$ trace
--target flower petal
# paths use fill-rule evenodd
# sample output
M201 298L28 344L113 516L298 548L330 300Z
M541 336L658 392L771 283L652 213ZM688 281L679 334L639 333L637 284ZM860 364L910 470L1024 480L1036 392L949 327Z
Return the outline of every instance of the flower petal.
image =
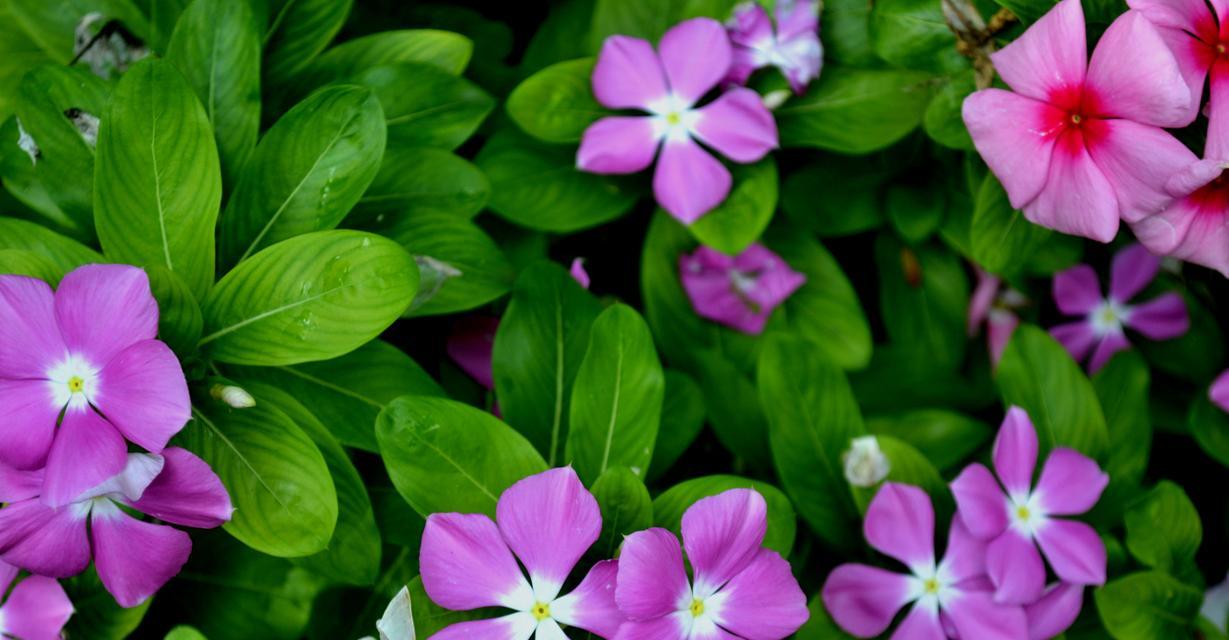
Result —
M1133 244L1118 252L1113 258L1110 285L1110 297L1120 303L1126 303L1151 283L1159 270L1161 261L1140 244Z
M611 109L647 108L651 105L666 98L669 94L660 62L650 43L642 39L619 35L615 35L606 39L598 56L591 79L593 92L598 102Z
M1051 519L1036 530L1035 537L1050 565L1059 578L1066 582L1084 585L1100 585L1105 583L1105 576L1107 559L1105 546L1093 528L1085 523L1059 519Z
M0 464L0 503L11 503L36 498L41 494L44 474L42 469L36 470L19 470Z
M1089 322L1085 320L1062 324L1051 328L1048 333L1061 344L1077 362L1083 361L1097 343L1098 339Z
M11 466L18 469L36 469L44 466L54 438L56 426L62 407L55 406L46 380L18 380L0 379L0 442L5 443L0 449L0 464Z
M1025 218L1039 225L1068 234L1086 237L1106 244L1116 236L1119 225L1119 205L1114 188L1089 154L1080 129L1063 133L1051 157L1046 185L1034 200L1022 208ZM1063 0L1064 5L1079 0Z
M837 624L847 632L860 637L874 637L884 632L902 607L910 601L913 595L909 576L862 564L842 564L832 571L826 580L822 590L822 599L827 610Z
M165 464L164 457L143 453L129 453L126 457L126 464L122 471L82 494L76 501L80 502L101 497L122 497L127 500L137 500L161 472Z
M622 174L637 173L649 167L657 153L660 138L651 118L646 116L610 116L598 120L585 130L577 154L577 168L591 173L606 174Z
M453 624L432 635L429 640L529 640L539 624L529 612L519 612L498 618L483 620L461 622Z
M1081 264L1056 274L1053 281L1053 296L1060 311L1067 315L1078 316L1089 314L1104 301L1096 271L1089 265Z
M735 162L744 163L756 162L778 146L778 133L775 121L771 113L764 105L758 93L752 90L743 88L732 88L712 102L698 110L699 117L694 125L695 135L703 142Z
M748 489L731 489L717 495L701 499L688 508L682 517L681 530L684 546L694 574L694 590L698 597L705 598L746 568L759 553L767 528L767 504L758 492Z
M997 367L1009 342L1020 322L1019 317L1012 312L999 310L993 310L990 315L987 327L987 343L993 365Z
M733 259L733 267L744 274L754 274L754 283L744 294L759 307L765 316L787 299L806 282L806 276L792 269L781 257L757 241Z
M1181 127L1192 123L1195 115L1190 108L1192 91L1186 82L1176 59L1154 25L1140 12L1128 11L1113 22L1099 40L1088 66L1086 91L1092 91L1100 114L1160 127Z
M485 388L489 390L494 388L491 365L494 337L499 325L499 317L472 315L463 317L456 321L447 339L446 349L449 356L463 371Z
M65 412L60 428L48 457L42 501L47 505L56 508L75 502L86 492L120 473L127 463L127 447L122 436L114 427L91 408L87 407L83 409L70 409Z
M790 2L781 2L776 4L777 37L780 42L817 33L819 26L820 3L816 0L794 0Z
M902 562L912 570L928 568L934 564L934 513L930 498L918 487L891 482L883 484L871 502L867 510L864 523L865 536L871 547Z
M1021 209L1039 195L1047 182L1051 160L1055 147L1054 123L1065 117L1063 112L1044 102L999 89L988 89L972 93L963 103L962 116L977 150L1004 187L1013 208Z
M1005 530L1008 525L1008 515L1006 509L1007 499L1001 487L989 470L981 463L972 463L961 472L950 484L958 508L959 520L976 537L987 540L997 536Z
M130 441L153 453L160 453L170 439L184 427L191 416L191 404L185 378L178 357L163 343L156 340L143 340L133 344L112 358L100 372L97 394L91 400L107 418Z
M56 325L52 290L48 284L35 278L13 275L0 275L0 378L21 379L44 379L48 370L66 357L65 346Z
M176 447L170 447L162 451L165 463L161 472L131 506L141 512L170 523L197 528L215 528L230 520L233 510L229 494L218 477L207 463L189 451Z
M437 513L429 516L423 534L420 550L420 571L426 593L437 605L454 610L469 610L483 607L500 606L524 611L532 607L534 601L532 591L516 561L493 521L485 515L477 514Z
M529 573L535 596L540 602L552 602L580 558L597 539L601 531L601 515L597 501L585 488L574 470L567 467L550 470L522 479L504 491L498 502L496 519L502 537Z
M1229 160L1229 66L1221 59L1213 66L1210 74L1209 85L1208 118L1209 122L1205 150L1205 158L1219 160Z
M1093 507L1108 484L1109 476L1101 470L1095 461L1072 449L1058 448L1052 451L1044 465L1034 496L1043 512L1048 515L1074 515L1084 513Z
M550 606L552 617L560 623L585 630L604 638L613 638L625 619L618 609L615 598L618 569L618 563L615 559L596 563L576 589L552 602Z
M1027 495L1032 485L1032 479L1038 456L1038 440L1036 431L1026 411L1020 407L1012 406L1008 410L995 441L993 452L994 467L999 478L1010 497L1019 497Z
M941 623L937 611L921 605L915 605L910 612L897 628L891 637L891 640L946 640L947 636Z
M1062 0L1013 42L991 56L996 71L1011 88L1017 92L1039 100L1048 100L1051 93L1084 84L1087 56L1084 14L1079 0Z
M991 595L985 592L965 591L944 606L944 611L962 638L985 640L1024 640L1027 622L1023 609L1019 606L1004 605L995 602Z
M950 528L948 542L941 565L943 571L953 583L960 584L967 580L984 576L986 572L985 562L987 541L973 536L965 525L962 518L953 518Z
M1027 606L1025 612L1027 619L1029 640L1048 640L1061 634L1071 626L1079 615L1083 602L1083 586L1063 583L1057 583L1049 588L1040 600Z
M614 640L690 640L691 622L687 619L689 615L686 611L671 614L641 622L627 622L623 624L616 635Z
M1106 334L1097 345L1089 362L1089 373L1097 373L1113 356L1119 352L1130 348L1130 344L1125 335L1120 332Z
M686 606L691 596L691 590L683 564L682 551L677 538L666 529L652 528L647 530L634 533L625 537L619 559L616 598L619 610L631 621L645 621L671 614Z
M754 2L743 2L735 6L730 20L727 24L730 39L732 43L745 47L754 48L765 43L771 43L774 37L772 20L763 6Z
M729 38L724 27L718 22L710 18L694 18L679 23L665 32L658 46L661 60L671 92L690 106L694 104L725 77L731 65L732 50Z
M1218 376L1209 389L1209 396L1210 400L1224 411L1229 412L1229 369Z
M1046 572L1041 556L1032 540L1026 537L1014 528L1010 528L990 543L986 550L986 563L987 573L995 587L994 601L1001 603L1019 605L1034 602L1042 593L1045 584Z
M111 502L95 504L91 520L91 535L97 572L103 584L122 607L134 607L148 599L180 571L189 558L192 546L190 538L186 533L169 526L153 524L134 519Z
M774 551L763 549L749 565L707 602L706 611L711 607L715 622L724 629L746 640L779 640L796 632L809 618L807 600L791 570L790 564Z
M86 518L79 510L70 508L54 510L35 499L7 505L0 510L0 560L35 574L56 578L70 577L83 571L90 563L90 547L86 529Z
M1190 323L1186 304L1182 296L1175 292L1169 292L1147 302L1132 307L1130 315L1124 322L1127 326L1154 340L1166 340L1179 337L1188 331Z
M64 590L55 579L39 576L29 576L17 584L0 610L0 616L6 636L30 640L42 640L57 639L61 637L63 628L75 610Z
M96 366L104 366L117 354L140 340L153 339L157 333L159 313L146 273L137 267L114 264L93 264L80 267L66 275L60 283L55 295L55 315L66 346L73 353L82 355Z
M1198 160L1188 148L1163 129L1126 120L1107 120L1100 123L1095 141L1090 135L1088 149L1093 160L1114 189L1117 196L1121 215L1129 223L1163 211L1173 200L1166 187L1171 178Z
M691 224L725 200L731 190L732 178L728 170L715 158L689 138L677 139L667 139L663 145L653 179L654 194L659 204L674 217L685 224Z
M1158 27L1165 27L1189 31L1193 34L1198 33L1200 25L1203 20L1212 20L1213 16L1205 0L1127 0L1128 7L1141 13Z

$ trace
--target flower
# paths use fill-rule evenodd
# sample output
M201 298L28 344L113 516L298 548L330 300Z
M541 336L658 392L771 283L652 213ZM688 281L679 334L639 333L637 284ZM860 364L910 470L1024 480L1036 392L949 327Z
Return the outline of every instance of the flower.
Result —
M570 275L585 289L589 289L590 285L590 277L584 266L584 259L578 257L573 259L569 271Z
M169 447L159 455L140 453L127 454L122 472L91 488L63 507L55 510L38 498L43 485L42 471L21 471L0 468L0 502L9 503L0 510L0 560L34 573L51 577L68 577L82 572L93 557L100 580L121 606L132 607L145 601L180 571L191 552L189 535L175 528L132 518L122 507L134 510L165 522L193 528L214 528L229 520L233 511L228 493L206 462L184 449Z
M1084 589L1083 585L1077 585L1059 582L1048 586L1040 599L1025 606L1025 613L1028 623L1028 640L1047 640L1057 637L1068 629L1074 622L1082 609Z
M1226 370L1218 376L1209 389L1209 397L1212 402L1223 410L1229 413L1229 370Z
M413 615L413 611L408 587L403 587L386 607L383 616L375 623L381 640L414 640L415 636ZM375 640L369 636L362 640Z
M182 370L173 352L156 338L159 312L144 271L127 265L85 265L64 276L55 294L45 282L25 276L0 275L0 442L0 464L26 470L45 468L42 498L48 506L57 507L78 501L82 493L123 471L127 458L126 439L157 455L190 418L189 394Z
M584 487L571 467L548 470L521 480L505 490L498 500L495 521L483 514L438 513L428 516L420 551L421 576L426 593L436 604L451 610L470 610L485 607L511 608L515 613L498 618L453 624L432 637L436 640L487 637L527 639L536 631L538 638L564 638L560 625L574 626L605 638L613 638L623 619L613 602L617 561L598 562L574 591L559 597L561 587L587 549L598 539L602 517L595 499ZM526 581L521 565L528 571L530 580Z
M1158 31L1173 52L1190 91L1189 120L1194 120L1201 105L1205 79L1210 76L1211 93L1209 101L1209 132L1228 133L1224 128L1229 125L1221 116L1225 108L1229 108L1229 93L1229 66L1225 66L1226 56L1225 48L1229 43L1229 26L1226 22L1226 5L1218 0L1209 3L1202 0L1126 0L1129 7L1140 12L1157 27Z
M995 89L976 91L964 101L962 114L977 149L1007 191L1011 205L1036 224L1107 243L1117 235L1120 217L1132 223L1162 210L1172 198L1164 188L1169 178L1195 160L1191 151L1162 129L1191 123L1190 94L1176 61L1154 26L1137 11L1126 12L1110 25L1088 61L1083 12L1079 0L1063 0L1014 42L991 56L997 72L1014 92Z
M997 366L1007 345L1020 321L1014 310L1023 307L1028 301L1019 291L1004 287L1001 279L975 265L977 284L970 301L968 316L968 336L975 336L984 324L986 328L987 344L993 365Z
M890 461L883 453L875 436L860 436L852 440L850 449L843 454L844 473L847 480L852 486L867 488L872 487L887 477L890 471Z
M727 27L733 47L733 61L726 81L743 86L755 70L769 66L777 67L788 81L795 94L802 94L810 82L819 76L822 66L823 49L818 35L819 21L819 3L815 0L778 0L776 4L776 33L767 11L753 0L749 0L736 7Z
M0 631L0 638L16 638L20 640L49 640L61 638L63 628L74 611L73 607L66 593L56 580L40 576L29 576L17 583L9 594L9 588L17 577L19 568L0 562Z
M809 617L806 599L791 571L790 564L775 551L761 548L767 529L767 506L760 493L747 489L734 489L697 501L682 515L682 541L692 568L693 579L689 581L678 539L670 532L657 527L626 536L619 561L616 598L620 611L629 619L618 632L617 640L699 640L712 638L778 640L794 633Z
M1082 361L1092 352L1089 369L1097 372L1115 353L1130 347L1124 332L1124 327L1133 329L1154 340L1172 339L1183 334L1189 329L1189 320L1185 303L1180 294L1173 292L1164 294L1146 303L1131 305L1126 304L1153 280L1159 268L1159 260L1140 245L1131 245L1116 254L1112 262L1109 297L1103 297L1096 272L1089 265L1078 265L1056 275L1053 282L1053 294L1059 310L1070 316L1085 316L1082 320L1053 327L1050 332L1077 361Z
M702 246L693 254L680 256L680 273L683 286L697 315L748 334L757 335L762 332L769 317L775 309L806 282L806 277L790 268L781 258L757 242L737 256L732 257Z
M648 115L604 117L585 130L577 155L577 165L581 170L602 174L629 174L647 169L661 148L653 181L654 193L659 204L678 220L690 224L722 202L730 192L732 177L724 165L697 144L697 140L737 163L755 163L778 145L777 124L755 91L735 87L699 109L695 104L728 74L733 54L729 38L721 24L709 18L696 18L676 24L662 38L656 53L646 40L616 35L605 40L591 78L596 101L609 108L644 110Z
M998 479L981 463L969 464L951 484L958 508L958 518L975 538L990 542L986 549L986 571L995 589L995 600L1015 604L1032 604L1042 597L1046 575L1042 553L1061 581L1074 585L1099 585L1105 582L1106 550L1094 528L1084 523L1055 517L1082 514L1094 506L1108 483L1108 476L1089 458L1069 448L1056 448L1049 454L1036 485L1032 482L1038 454L1038 436L1026 412L1018 407L1010 407L994 444L993 460Z
M996 603L985 586L984 543L974 539L958 520L953 520L944 559L936 565L934 550L934 511L929 497L917 487L889 482L880 488L867 510L864 525L866 539L873 548L903 563L910 573L903 574L863 564L849 563L838 566L828 577L821 592L824 604L836 623L845 631L859 638L875 637L886 631L899 611L912 602L911 610L891 636L896 639L943 638L958 637L982 640L1023 640L1026 627L1025 615L1021 607Z

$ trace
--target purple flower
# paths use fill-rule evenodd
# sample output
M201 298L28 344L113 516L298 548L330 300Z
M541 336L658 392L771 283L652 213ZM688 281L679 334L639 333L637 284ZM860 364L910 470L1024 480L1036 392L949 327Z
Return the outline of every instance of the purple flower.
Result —
M974 265L977 277L977 284L970 301L968 316L968 333L970 337L977 335L983 324L986 328L987 344L993 366L997 366L1007 345L1020 321L1014 310L1023 306L1027 302L1022 293L1013 289L1005 288L1001 279Z
M616 594L619 610L629 619L618 632L617 640L686 640L717 639L778 640L794 633L810 618L806 599L791 571L790 564L775 551L761 548L767 528L767 506L762 496L753 490L735 489L695 502L682 517L682 543L692 568L693 578L689 581L678 539L668 530L653 528L626 536L620 556Z
M584 266L584 258L574 258L570 266L569 274L584 288L590 289L590 277Z
M227 491L209 466L195 455L178 447L164 449L161 456L141 453L126 454L127 462L122 472L81 494L78 499L56 510L38 498L43 482L42 471L19 471L0 467L0 502L9 503L0 510L0 560L33 573L53 577L68 577L82 572L93 558L101 582L121 606L132 607L142 603L179 572L192 551L189 535L175 528L136 519L120 507L126 507L168 523L197 528L214 528L229 520L233 511Z
M438 513L428 516L420 552L421 576L426 593L438 606L460 611L489 607L509 608L515 612L498 618L453 624L432 637L436 640L452 640L472 638L504 638L527 639L536 631L538 638L564 639L560 624L580 628L604 638L613 638L623 620L616 607L614 597L617 561L598 562L574 591L559 597L560 588L583 555L598 538L602 523L598 504L570 467L554 469L525 478L505 490L498 500L496 521L483 514ZM522 564L529 573L529 581L521 570Z
M950 485L958 506L958 518L976 538L989 542L986 552L986 568L998 601L1017 604L1034 603L1042 596L1047 576L1042 554L1061 581L1073 585L1099 585L1105 582L1106 550L1095 529L1084 523L1055 517L1078 515L1094 507L1109 479L1093 460L1069 448L1056 448L1049 454L1035 487L1032 481L1038 454L1038 436L1026 412L1018 407L1011 407L994 442L993 460L998 479L981 463L970 464Z
M1209 393L1209 397L1213 403L1225 411L1229 413L1229 370L1227 370L1219 375L1210 388Z
M61 586L53 579L40 576L29 576L17 583L5 601L4 595L17 577L19 569L0 561L0 637L24 640L57 640L61 637L63 628L74 611L72 604Z
M189 392L178 360L166 345L154 339L158 329L158 308L144 271L127 265L86 265L65 276L54 294L46 282L22 276L0 275L0 442L0 464L24 470L45 469L42 498L48 506L57 507L78 501L82 493L123 471L127 458L127 440L157 455L190 418Z
M929 497L917 487L888 482L881 487L867 510L864 525L866 539L873 548L903 563L910 571L906 575L867 565L851 563L839 566L830 574L822 590L822 598L834 621L848 633L861 638L875 637L887 630L898 612L912 602L912 608L891 637L898 640L940 639L957 637L984 640L1024 640L1026 626L1025 615L1021 607L995 603L985 581L985 543L973 538L958 520L953 520L944 559L936 565L934 550L934 512Z
M735 87L699 109L696 103L728 75L733 55L729 38L721 24L709 18L695 18L675 25L661 39L657 53L646 40L617 35L605 40L591 79L596 101L611 109L635 109L649 114L600 118L585 131L577 156L578 169L599 174L630 174L649 168L661 148L653 182L655 196L660 205L680 221L690 224L725 200L733 182L729 170L696 142L700 141L736 163L757 162L778 145L777 129L772 116L755 91Z
M1183 335L1190 326L1185 304L1180 294L1169 292L1145 303L1134 305L1126 304L1154 279L1161 261L1136 243L1120 251L1113 258L1109 297L1102 296L1097 273L1089 265L1078 265L1056 275L1053 282L1053 294L1059 310L1070 316L1083 316L1082 320L1053 327L1050 332L1070 353L1076 361L1082 361L1092 352L1089 370L1096 373L1115 353L1130 347L1123 328L1131 328L1154 340L1165 340Z
M681 280L693 307L698 315L748 334L757 335L762 332L769 317L775 309L806 282L806 277L790 268L781 258L761 244L755 243L738 256L732 257L702 246L693 254L680 256Z
M810 82L819 76L822 66L823 49L818 35L819 21L819 3L815 0L778 0L776 4L776 32L766 10L753 0L737 5L727 26L733 46L733 62L726 81L743 86L754 71L769 66L777 67L786 78L795 94L802 94Z

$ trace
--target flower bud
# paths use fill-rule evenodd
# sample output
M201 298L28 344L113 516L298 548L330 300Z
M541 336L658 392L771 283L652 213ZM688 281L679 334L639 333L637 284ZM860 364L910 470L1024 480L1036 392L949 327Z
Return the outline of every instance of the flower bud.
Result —
M870 488L886 478L890 470L890 463L881 450L875 436L862 436L852 440L850 449L843 454L844 471L847 481L855 487Z
M252 395L240 387L232 385L215 384L211 390L211 395L231 407L239 409L248 408L255 406L256 402Z

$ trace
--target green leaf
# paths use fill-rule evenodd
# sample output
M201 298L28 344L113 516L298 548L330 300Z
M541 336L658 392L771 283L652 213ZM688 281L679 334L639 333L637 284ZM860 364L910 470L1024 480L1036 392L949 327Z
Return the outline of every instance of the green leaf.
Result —
M519 66L522 75L527 76L557 62L583 57L589 54L589 43L585 37L577 37L578 34L589 34L595 3L591 0L565 0L564 2L553 5L549 13L537 29L529 43Z
M284 81L309 65L327 46L341 29L353 5L353 0L281 0L279 9L272 17L264 38L264 77Z
M174 628L166 635L164 640L207 640L207 638L193 627L181 625Z
M557 63L539 71L519 84L508 97L506 108L511 119L527 133L545 142L558 143L574 143L579 141L585 129L609 112L596 102L591 89L591 80L595 59L584 58Z
M14 249L0 249L0 274L24 275L40 279L55 288L64 274L51 262L35 253L29 251Z
M1125 514L1126 546L1137 560L1151 568L1166 572L1177 577L1185 575L1199 575L1194 563L1203 535L1199 512L1180 486L1168 481L1161 481L1140 501L1130 507Z
M115 88L100 129L94 178L96 221L99 240L109 259L140 265L162 265L179 275L198 299L204 297L214 279L214 228L221 199L221 179L217 151L207 114L181 74L167 62L151 58L139 63L126 73Z
M279 557L299 557L314 554L326 548L332 538L338 517L338 501L336 489L323 456L309 436L290 417L258 396L254 407L233 409L213 399L198 398L192 419L179 437L185 447L200 456L218 475L229 492L236 512L224 528L237 539L260 552Z
M842 630L832 619L826 609L821 595L817 594L811 599L808 607L810 615L808 621L797 631L796 640L849 640L853 638Z
M962 414L942 409L923 409L887 416L876 416L867 418L866 425L868 431L875 434L890 436L910 444L920 452L941 471L954 469L991 439L993 432L989 425Z
M204 106L215 137L226 185L233 186L238 179L244 162L256 143L260 126L261 35L249 4L230 0L194 0L187 7L178 21L167 48L166 59L182 73Z
M664 371L665 389L659 430L648 475L648 481L654 481L667 472L692 444L704 426L706 409L701 389L691 377L679 371L668 369Z
M277 244L253 256L221 280L204 302L205 333L200 346L209 345L212 357L222 362L264 366L285 365L337 357L355 349L378 335L400 317L413 299L418 287L418 271L411 256L398 244L377 235L355 231L335 230L307 234Z
M394 485L404 498L423 516L438 512L484 513L493 517L500 494L513 483L527 476L544 471L548 466L525 438L490 414L457 402L437 398L406 396L392 401L378 416L376 431L384 461Z
M453 150L471 137L495 106L495 100L478 86L427 63L402 63L395 65L374 67L354 77L353 82L372 89L382 105L387 125L389 147L407 147L422 146Z
M775 486L759 481L732 475L711 475L688 480L673 486L658 496L653 502L653 514L654 524L681 535L681 524L684 513L698 500L719 494L732 489L752 489L761 494L766 501L768 526L763 545L785 556L789 555L793 547L796 534L797 518L789 499Z
M1222 320L1214 313L1187 287L1177 287L1185 302L1190 320L1190 326L1187 332L1177 338L1160 341L1146 340L1140 341L1139 348L1151 365L1164 372L1199 385L1214 377L1225 368L1225 345ZM1153 291L1164 291L1167 287L1158 286Z
M0 217L0 249L28 251L48 260L62 273L66 273L84 264L105 262L103 257L93 250L75 241L33 223L12 218Z
M749 165L735 165L732 170L734 186L726 200L690 225L689 230L702 244L731 255L740 253L757 240L771 220L777 204L778 186L777 166L770 155L759 162Z
M933 94L933 77L921 71L854 69L830 65L804 95L788 102L776 111L782 145L813 147L854 154L863 154L887 147L902 138L919 125Z
M440 607L433 602L427 594L422 584L421 577L415 576L408 585L416 634L421 638L429 638L452 624L466 621L490 619L499 616L502 612L498 610L486 609L478 609L467 611L454 611Z
M484 208L490 196L490 185L484 173L468 161L450 152L431 148L387 147L378 173L355 207L345 219L345 225L352 227L385 223L390 218L411 218L420 212L437 211L465 219L471 219Z
M930 498L936 514L936 521L943 522L948 520L955 509L955 503L946 483L933 464L919 451L907 443L889 436L876 436L877 441L882 453L888 462L889 472L883 482L893 482L915 486L925 490ZM870 487L861 487L848 485L859 512L863 517L882 483Z
M608 36L619 34L642 38L654 43L671 27L686 19L704 16L724 21L729 15L737 0L597 0L594 7L590 47L596 51Z
M13 111L15 102L18 96L17 89L25 71L51 60L46 53L17 22L10 2L1 2L0 7L0 119L7 118ZM581 47L587 43L581 42Z
M721 444L741 461L756 469L767 470L772 469L772 458L769 446L769 425L752 377L738 368L732 360L714 350L704 350L694 354L691 372L697 379L703 391L711 427Z
M1109 442L1115 443L1109 448L1104 469L1110 478L1110 484L1100 503L1120 508L1123 501L1135 491L1148 465L1152 439L1149 399L1150 373L1147 365L1137 351L1131 350L1118 353L1093 377L1092 382L1105 416Z
M987 173L977 194L970 233L973 257L983 268L992 273L1010 276L1018 275L1032 257L1052 244L1055 233L1026 220L1021 212L1014 209L1010 204L1006 193L1001 184L992 173Z
M913 349L923 357L947 370L955 370L963 361L967 344L966 317L969 301L969 286L964 267L956 255L931 245L906 247L886 233L880 235L875 244L875 257L879 272L880 305L885 311L883 320L889 336L895 342Z
M822 4L821 24L825 57L843 65L868 68L882 66L882 62L873 49L869 32L870 20L873 5L862 0L828 0Z
M74 57L74 36L76 27L91 13L97 13L107 19L119 20L125 28L140 38L145 38L149 30L149 26L144 15L130 0L62 0L58 2L47 2L43 0L7 0L8 9L21 29L58 64L67 64Z
M1118 640L1168 640L1191 637L1191 627L1202 603L1203 593L1158 570L1134 573L1112 581L1094 592L1098 612L1109 635Z
M1188 423L1191 434L1205 453L1224 466L1229 466L1229 414L1212 403L1206 394L1200 394L1191 406L1188 416Z
M818 160L795 171L787 177L782 188L781 206L787 216L796 224L825 237L850 235L878 228L884 223L885 213L883 187L894 173L880 154L863 157L850 157L823 153ZM830 189L825 185L842 184L842 189Z
M898 182L889 186L886 195L886 207L889 220L901 238L911 245L916 245L924 241L938 231L945 218L947 204L942 191L934 188L932 183L919 184Z
M489 177L492 193L489 206L495 213L516 224L537 230L560 233L569 233L595 226L618 218L630 209L641 194L632 179L624 176L605 176L582 172L575 168L575 149L541 143L510 129L505 129L491 138L479 153L475 162Z
M565 270L554 264L539 261L523 271L516 281L511 301L501 320L495 339L492 357L493 376L502 414L509 424L526 436L545 457L549 465L554 466L562 460L568 431L569 407L573 386L590 340L590 326L602 310L595 297L580 287Z
M999 364L997 380L1005 406L1019 406L1027 411L1038 433L1043 459L1046 452L1058 446L1071 447L1095 459L1101 459L1108 445L1108 434L1105 418L1091 383L1065 349L1048 334L1035 326L1024 324L1016 329Z
M945 19L941 5L928 0L880 0L871 5L869 33L875 51L880 57L895 66L941 73L961 70L969 67L969 61L956 51L957 42Z
M627 467L639 477L643 477L649 467L660 421L665 387L664 377L648 326L636 311L624 304L615 304L603 311L592 323L588 347L577 371L572 389L566 451L579 476L587 483L593 483L612 466Z
M14 211L14 215L35 220L46 227L80 241L95 243L93 227L92 210L87 227L68 216L56 203L37 175L35 161L18 145L22 132L18 126L17 118L13 115L0 125L0 168L1 198L5 191L22 205L28 208L30 212Z
M758 383L762 404L770 426L770 442L775 466L783 486L800 510L800 514L817 534L831 545L851 549L858 541L857 514L843 474L841 455L849 446L852 439L866 433L857 403L842 370L821 357L797 357L812 350L809 343L785 336L773 336L766 341L759 360Z
M157 302L159 314L158 337L175 351L182 359L194 354L202 333L203 321L200 305L184 281L175 273L160 265L152 265L146 268L152 292Z
M625 467L613 466L605 470L592 486L592 492L600 507L602 520L602 531L595 548L601 557L610 558L614 557L625 536L651 527L653 523L653 502L640 475Z
M91 568L85 573L60 582L73 607L73 613L64 629L65 635L102 640L121 640L130 636L142 622L152 602L152 598L133 608L122 608L101 582L95 570Z
M190 0L163 0L158 2L148 2L149 26L149 37L147 44L154 52L165 56L173 32L186 7L190 4Z
M393 400L403 395L445 396L444 391L413 359L392 345L378 340L374 340L343 356L330 360L277 367L227 367L226 372L242 384L248 381L261 381L285 391L296 398L317 417L342 444L372 452L379 452L374 430L377 414Z
M938 92L928 106L923 116L923 128L930 138L944 146L959 150L970 151L974 150L972 139L962 118L961 111L964 99L976 89L973 72L952 75Z
M386 130L383 112L378 101L370 90L355 86L329 86L313 94L282 117L264 137L245 165L243 175L229 201L219 229L219 260L225 268L229 268L274 243L306 233L336 227L360 198L378 172L384 149Z

